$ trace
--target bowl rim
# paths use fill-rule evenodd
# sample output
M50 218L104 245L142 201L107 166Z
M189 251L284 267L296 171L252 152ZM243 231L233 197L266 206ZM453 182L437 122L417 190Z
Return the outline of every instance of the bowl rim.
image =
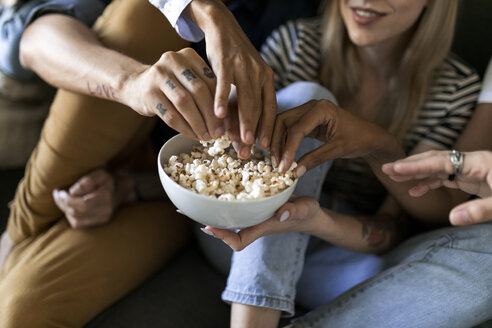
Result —
M203 195L182 186L171 178L164 169L163 164L161 159L163 155L163 151L167 144L176 138L181 136L189 139L194 140L186 136L182 134L179 134L174 136L165 142L161 148L158 155L158 167L160 172L161 170L165 177L170 180L173 184L177 186L184 191L196 196L209 200L216 201L220 203L239 203L243 204L248 203L254 203L265 202L274 198L280 197L285 192L296 186L299 178L295 178L293 183L288 187L280 192L274 195L268 196L258 199L252 199L236 200L238 199L230 200L221 200L215 197L211 196Z

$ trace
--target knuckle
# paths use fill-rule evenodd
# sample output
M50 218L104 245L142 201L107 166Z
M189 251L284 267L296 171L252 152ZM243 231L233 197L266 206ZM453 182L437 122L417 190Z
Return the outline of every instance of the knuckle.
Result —
M173 100L174 105L178 108L186 107L189 103L189 98L186 94L178 91Z
M195 52L192 48L188 47L184 48L178 51L178 53L185 55L190 55L195 53Z
M176 125L179 121L179 116L174 112L167 111L164 117L163 118L167 125L172 126Z
M209 89L207 85L203 80L199 79L194 79L190 82L193 92L202 95L206 93L210 93Z
M162 70L160 66L155 64L151 66L148 71L151 76L158 76L162 74Z
M173 51L167 51L162 54L159 61L168 61L173 60L173 59L176 55L177 54Z

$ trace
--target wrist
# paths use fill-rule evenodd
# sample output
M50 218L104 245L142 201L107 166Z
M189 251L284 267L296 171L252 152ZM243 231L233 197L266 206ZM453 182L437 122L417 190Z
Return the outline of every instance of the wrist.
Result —
M310 224L306 233L319 237L323 236L325 238L333 229L334 222L333 218L330 214L329 210L325 209L320 206L317 212L313 215L312 220L310 220L311 224Z
M379 167L383 164L395 161L405 157L406 155L403 149L397 139L392 135L384 131L383 137L377 142L377 146L374 150L364 157L370 166L376 165Z
M206 36L209 34L214 33L220 27L218 27L227 15L232 15L228 9L222 1L214 0L193 0L187 7L183 13L194 22L203 31Z
M151 66L138 63L134 68L123 72L117 77L117 87L119 91L120 98L119 102L133 109L138 108L138 103L139 101L136 92L141 89L138 85L138 79L141 74Z

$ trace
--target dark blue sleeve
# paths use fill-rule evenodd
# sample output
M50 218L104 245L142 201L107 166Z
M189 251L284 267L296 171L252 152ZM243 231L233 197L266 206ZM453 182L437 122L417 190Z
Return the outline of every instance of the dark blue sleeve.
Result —
M34 73L25 69L20 65L19 54L19 47L21 36L28 25L37 18L43 15L57 13L67 15L75 18L88 26L92 26L95 21L102 13L111 0L29 0L12 7L6 8L0 6L0 70L5 74L11 77L22 80L27 80L34 77Z

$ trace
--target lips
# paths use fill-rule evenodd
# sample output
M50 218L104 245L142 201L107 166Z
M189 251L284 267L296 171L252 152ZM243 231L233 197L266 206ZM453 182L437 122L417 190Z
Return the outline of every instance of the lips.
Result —
M385 13L378 12L371 9L364 8L360 7L351 7L352 12L353 14L353 18L356 23L364 25L373 23L377 21L386 15Z

